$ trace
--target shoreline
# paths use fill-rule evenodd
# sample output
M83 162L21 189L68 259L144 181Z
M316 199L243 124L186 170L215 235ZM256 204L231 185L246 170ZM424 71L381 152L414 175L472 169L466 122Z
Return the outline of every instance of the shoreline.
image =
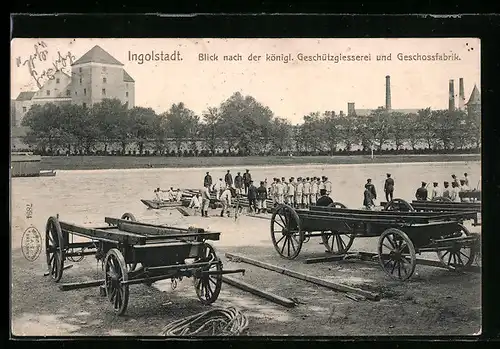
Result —
M423 154L421 155L375 155L373 159L369 156L364 155L342 156L298 156L294 157L280 156L230 157L182 157L178 158L168 157L143 157L121 156L67 156L42 157L40 170L97 170L128 169L152 169L173 168L180 169L203 168L238 167L265 167L311 165L341 165L418 163L427 162L437 163L481 161L481 154Z

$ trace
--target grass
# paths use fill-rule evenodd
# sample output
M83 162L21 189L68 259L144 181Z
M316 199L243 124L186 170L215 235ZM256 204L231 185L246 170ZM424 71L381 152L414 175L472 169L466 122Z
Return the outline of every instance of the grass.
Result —
M433 154L431 155L375 155L374 160L369 156L362 156L358 155L352 156L298 156L294 157L278 156L228 157L160 157L111 156L70 156L42 157L41 170L53 169L58 170L80 170L103 169L158 168L183 168L237 166L290 165L329 164L357 164L380 163L438 162L461 161L480 161L480 154Z

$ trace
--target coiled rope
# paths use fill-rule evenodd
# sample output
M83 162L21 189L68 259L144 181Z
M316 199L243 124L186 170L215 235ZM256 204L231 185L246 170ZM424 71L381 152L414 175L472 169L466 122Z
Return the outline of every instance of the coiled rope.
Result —
M244 314L234 307L230 307L226 308L217 308L174 321L163 328L159 335L168 336L177 336L212 335L229 336L242 334L248 328L248 320Z

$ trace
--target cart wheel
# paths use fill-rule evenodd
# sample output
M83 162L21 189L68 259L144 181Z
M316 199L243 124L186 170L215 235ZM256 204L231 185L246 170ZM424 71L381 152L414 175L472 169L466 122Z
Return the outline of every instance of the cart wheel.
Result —
M194 284L197 296L203 305L208 305L216 301L220 292L222 284L222 274L216 274L212 275L202 275L200 278L194 277ZM197 262L206 262L213 261L217 263L202 268L202 271L222 271L222 263L217 256L214 248L209 244L205 242L205 255L197 260Z
M447 197L436 197L431 200L433 202L451 202L451 199Z
M297 257L301 250L304 240L304 232L301 231L300 226L300 221L299 217L293 208L287 205L280 205L275 209L271 219L271 236L273 244L277 252L284 258L292 260Z
M135 222L137 221L134 215L131 213L125 212L121 217L121 219L128 220ZM127 265L127 269L129 272L135 270L137 266L137 263L130 263L128 264Z
M385 272L393 278L404 281L410 278L414 272L416 265L416 255L413 243L409 238L405 232L395 228L389 228L383 232L379 239L378 248L379 261Z
M402 199L394 199L392 200L386 204L383 210L386 211L392 211L413 212L415 211L411 204L406 201Z
M341 208L348 208L345 205L339 202L332 202L334 203L330 203L328 206L328 207Z
M134 215L131 213L125 212L127 213L124 213L121 217L121 219L125 220L129 220L133 222L137 221Z
M128 273L126 264L123 255L118 249L113 248L108 251L105 260L105 288L108 299L113 305L114 310L118 315L122 315L126 310L128 304L129 292L129 285L124 285L120 283L128 280Z
M64 265L64 252L63 247L64 243L63 240L62 231L58 219L55 217L50 217L47 222L46 227L46 240L45 238L46 252L47 264L50 275L54 280L55 282L59 282L62 277Z
M477 248L473 246L464 246L461 242L457 241L457 242L452 243L452 247L446 250L436 252L442 264L449 269L454 270L470 266L474 261L476 256L476 252ZM451 238L472 236L466 227L462 224L458 223L459 229L456 233L447 236L443 236L442 239Z
M353 243L355 238L355 234L348 234L344 233L340 234L336 232L330 231L322 232L322 235L321 235L323 243L327 249L328 252L337 255L341 255L347 253Z

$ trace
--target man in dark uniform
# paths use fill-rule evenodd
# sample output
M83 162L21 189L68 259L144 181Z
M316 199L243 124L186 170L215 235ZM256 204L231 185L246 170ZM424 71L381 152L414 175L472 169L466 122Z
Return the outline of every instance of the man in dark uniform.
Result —
M233 179L231 174L229 169L228 171L227 169L227 172L224 179L225 179L225 182L228 187L232 187L233 183Z
M245 173L243 175L243 179L245 191L245 194L247 194L250 183L252 181L251 174L250 175L248 168Z
M250 212L257 212L257 206L256 202L257 196L257 188L253 185L253 181L250 181L250 184L248 188L248 196L249 206Z
M332 198L327 195L327 193L326 189L321 189L320 192L321 197L317 200L316 205L319 206L327 206L331 204L333 204L333 202Z
M365 186L365 188L367 184L368 186L368 188L372 195L372 199L377 199L377 196L375 187L372 183L372 179L370 178L366 180L368 181L367 182Z
M426 182L422 182L421 187L417 189L417 190L415 195L417 200L424 201L426 201L428 197L428 192L426 186L427 186Z
M363 201L363 205L366 210L373 210L371 209L375 206L373 201L373 197L370 185L371 184L367 183L365 185L364 195L363 193L364 198Z
M242 194L243 186L243 178L240 173L239 171L234 179L234 183L236 190L236 191L238 194L238 195Z
M384 189L386 198L387 203L388 202L393 200L394 182L395 181L391 178L391 174L390 173L386 173L387 177L385 181Z
M208 187L207 186L210 188L211 187L213 183L212 182L212 178L210 174L208 173L210 172L206 172L206 176L204 178L204 187Z
M257 195L258 209L257 213L265 213L267 208L266 202L267 198L267 190L265 186L265 182L261 180L260 185L260 186L261 187L257 188Z

